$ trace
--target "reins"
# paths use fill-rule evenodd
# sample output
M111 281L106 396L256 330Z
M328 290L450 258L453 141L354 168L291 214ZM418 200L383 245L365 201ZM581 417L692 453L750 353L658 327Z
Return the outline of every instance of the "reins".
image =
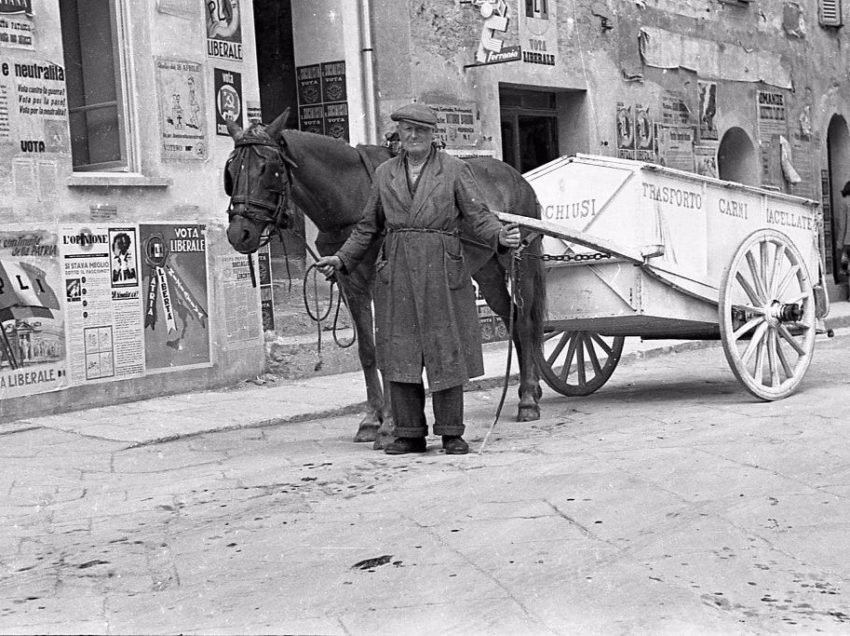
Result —
M287 227L288 207L292 190L291 160L287 158L279 144L261 139L243 139L236 142L233 156L228 162L225 172L229 172L231 162L240 161L231 188L231 198L228 210L228 218L238 215L271 229L261 237L257 249L267 246L276 233L287 257L283 231ZM244 171L246 159L249 152L254 152L259 156L256 149L259 145L273 149L277 158L276 176L281 184L280 189L271 189L278 194L275 207L262 200L252 199L245 195L239 195L238 183ZM315 312L310 306L307 292L309 275L316 267L312 263L305 272L302 283L302 296L307 315L317 324L317 350L319 359L315 367L316 372L322 368L322 322L329 316L333 306L333 296L334 280L329 280L328 300L328 309L320 315L317 283L314 276L313 284ZM356 328L350 342L343 343L338 336L340 306L344 301L344 294L339 287L332 330L334 341L340 348L348 348L356 342ZM252 256L248 254L251 282L256 288L256 275ZM305 236L301 236L305 241L305 249L316 262L318 257L308 244ZM238 213L234 209L234 202L245 204L244 209ZM291 285L291 275L288 258L285 258L288 277Z
M514 331L515 325L515 308L513 296L518 299L517 311L522 303L522 299L519 289L519 277L516 262L522 259L522 252L528 244L522 243L519 248L512 250L509 268L507 274L510 285L511 294L510 311L508 323L508 336L509 346L502 390L500 398L493 421L491 423L478 451L479 455L483 454L485 447L491 436L500 417L505 402L510 379L512 360Z

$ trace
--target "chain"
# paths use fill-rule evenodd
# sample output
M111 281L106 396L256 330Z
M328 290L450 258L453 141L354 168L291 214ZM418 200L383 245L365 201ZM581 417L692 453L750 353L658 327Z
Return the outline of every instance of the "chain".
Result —
M543 261L577 262L596 261L612 258L611 254L596 252L598 253L574 254L564 254L560 255L546 254L537 255L528 253L524 255L534 258L538 258Z

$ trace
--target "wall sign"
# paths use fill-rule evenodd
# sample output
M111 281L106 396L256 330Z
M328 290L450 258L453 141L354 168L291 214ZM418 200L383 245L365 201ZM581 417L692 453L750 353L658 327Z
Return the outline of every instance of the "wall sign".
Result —
M475 63L470 66L516 61L521 60L521 48L517 40L511 40L508 31L511 24L511 17L508 3L504 0L471 0L471 4L477 7L483 22L478 47L475 58ZM515 29L512 37L516 37ZM507 42L517 42L511 45Z
M34 32L32 0L0 0L0 45L17 48L34 50Z
M51 231L34 230L5 230L0 233L0 400L31 395L67 387L65 328L65 322L60 299L63 293L57 235Z
M156 62L157 91L159 101L161 136L161 151L163 160L203 160L207 158L205 102L203 87L204 83L201 64L183 61L158 58Z
M228 136L227 122L234 121L242 127L242 94L241 73L214 68L214 85L216 105L216 135Z
M349 114L347 100L346 69L344 61L336 61L299 67L296 70L298 85L299 122L301 130L317 134L321 134L349 141Z
M206 226L196 224L141 224L139 228L143 266L141 278L144 292L144 355L146 368L152 372L178 367L208 366L211 360L207 267Z
M242 61L243 57L243 49L241 31L240 6L239 0L202 0L206 11L207 55L214 58Z
M522 50L522 61L527 63L552 66L556 64L558 53L558 38L555 0L527 0L520 4L519 19L520 45Z

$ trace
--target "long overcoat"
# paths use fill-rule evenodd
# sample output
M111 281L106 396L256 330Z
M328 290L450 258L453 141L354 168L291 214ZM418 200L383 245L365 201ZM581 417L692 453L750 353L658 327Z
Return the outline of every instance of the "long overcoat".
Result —
M459 238L461 223L492 250L499 249L498 237L501 224L495 214L489 210L469 166L459 159L433 149L414 188L409 184L404 152L378 167L362 219L337 254L348 271L352 270L374 242L385 236L378 258L375 291L377 363L386 380L420 384L424 365L430 388L437 391L460 385L469 379L484 374L479 321L472 283Z

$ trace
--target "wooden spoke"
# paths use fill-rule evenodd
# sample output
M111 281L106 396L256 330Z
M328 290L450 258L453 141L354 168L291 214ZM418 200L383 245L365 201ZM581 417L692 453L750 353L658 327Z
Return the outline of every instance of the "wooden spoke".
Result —
M785 276L780 283L777 288L775 296L780 299L785 292L788 286L794 278L799 271L799 265L795 265Z
M551 352L547 354L543 351L535 351L535 361L544 380L552 389L564 395L571 396L589 395L605 384L617 366L623 349L624 338L620 336L615 337L589 332L556 330L548 340L558 339Z
M768 297L766 292L763 278L756 263L754 255L751 251L747 251L746 258L755 289L762 304L766 302Z
M760 298L757 292L745 278L742 273L736 273L736 279L747 295L752 303L756 305L764 304L764 300Z
M778 330L779 334L796 352L799 356L805 355L805 349L798 343L796 338L788 330L784 325L779 325Z
M742 336L750 331L755 327L763 323L764 318L760 317L756 317L751 319L740 328L733 333L733 338L736 340L740 339Z
M781 269L782 260L783 260L785 252L785 246L781 244L776 247L774 255L773 264L771 271L768 288L771 294L775 294L777 276L778 276Z

